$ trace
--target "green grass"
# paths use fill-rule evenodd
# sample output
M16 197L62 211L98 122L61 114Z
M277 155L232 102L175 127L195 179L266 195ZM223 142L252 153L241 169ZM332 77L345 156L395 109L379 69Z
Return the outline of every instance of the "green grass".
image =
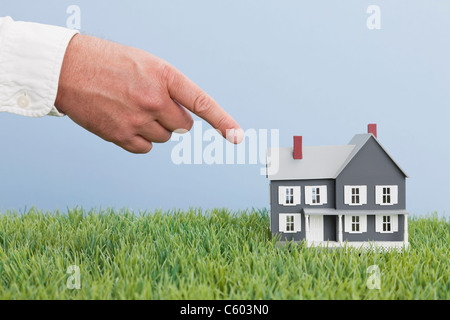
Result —
M115 211L111 209L94 212L73 209L64 214L39 212L32 209L23 215L9 212L0 215L0 299L450 299L449 264L450 226L448 219L431 216L409 219L410 249L404 253L366 253L309 249L299 246L292 249L277 247L269 232L269 218L266 209L232 213L226 210L214 210L207 212L196 210L139 214L125 210ZM81 290L69 290L66 285L69 275L65 273L70 265L78 265L81 272ZM377 265L381 272L381 290L367 289L369 275L366 269L371 265Z

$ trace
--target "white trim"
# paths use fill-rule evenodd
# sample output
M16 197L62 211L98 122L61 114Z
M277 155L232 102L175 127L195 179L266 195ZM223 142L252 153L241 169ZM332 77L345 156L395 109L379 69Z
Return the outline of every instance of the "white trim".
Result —
M353 242L320 241L307 241L307 247L338 248L343 248L349 250L353 249L367 251L377 251L382 252L396 250L400 252L409 248L409 243L405 241L363 241Z
M294 205L300 205L301 203L301 187L299 186L295 186L294 189Z
M394 232L398 232L398 215L391 215L391 227L393 231Z
M307 243L310 241L310 235L309 218L310 216L305 214L305 239Z
M351 186L344 186L344 204L345 204L349 205L351 202Z
M344 188L344 204L346 204L350 206L361 206L367 204L367 186L365 185L345 185ZM356 189L354 188L358 189L359 193L359 203L353 203L352 200L352 189Z
M376 216L375 221L375 231L379 233L386 234L390 234L398 232L398 215L385 215L381 214ZM385 223L389 223L390 225L390 231L383 231L383 226ZM389 222L385 222L383 221L383 217L389 217Z
M301 232L301 214L297 213L280 213L279 216L279 232L284 233L294 233ZM293 226L294 230L292 231L287 231L286 226L287 228L287 217L293 217Z
M328 199L327 186L319 186L321 190L320 190L322 202L322 204L328 204Z
M360 201L361 205L366 205L367 203L367 186L365 185L359 186L360 188Z
M279 186L278 189L278 201L279 205L287 205L285 204L286 200L286 195L285 190L286 192L286 187L284 186Z
M395 185L391 187L391 201L393 205L399 204L398 203L398 187L399 186Z
M294 217L294 232L301 232L301 214L295 214Z
M375 187L375 199L376 204L383 206L391 206L397 204L398 204L398 185L378 185L376 186ZM390 190L390 202L388 203L384 203L383 200L383 188L389 188Z
M284 214L279 214L279 232L282 233L286 233L286 215Z
M327 186L323 185L321 186L305 186L305 204L307 204L313 206L320 206L328 203L327 198L328 200L327 190ZM319 189L319 192L320 202L316 203L313 203L313 189Z
M310 205L312 205L312 187L310 186L305 186L305 204Z
M344 231L348 233L351 231L351 216L347 215L345 215L344 218Z
M367 232L367 216L365 215L346 215L345 218L345 232L352 234L361 234ZM353 217L358 217L358 219L359 231L354 231L353 232L352 227L354 223L353 221Z
M367 215L360 215L360 229L361 233L366 233L367 231Z
M406 213L404 216L404 242L409 243L409 239L407 238L409 238L408 223L408 216Z
M278 189L278 204L284 206L293 206L300 205L301 203L301 187L299 186L279 186ZM293 203L286 203L286 190L288 189L292 189L293 191Z

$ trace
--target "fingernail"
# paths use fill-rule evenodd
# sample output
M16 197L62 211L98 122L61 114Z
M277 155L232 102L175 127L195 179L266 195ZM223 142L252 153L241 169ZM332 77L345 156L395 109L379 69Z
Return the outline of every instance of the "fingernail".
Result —
M244 137L244 131L241 129L233 129L235 128L227 130L226 137L227 140L232 143L237 144L241 143L243 141Z
M190 132L186 129L176 129L174 132L174 133L179 134L187 134L185 133Z

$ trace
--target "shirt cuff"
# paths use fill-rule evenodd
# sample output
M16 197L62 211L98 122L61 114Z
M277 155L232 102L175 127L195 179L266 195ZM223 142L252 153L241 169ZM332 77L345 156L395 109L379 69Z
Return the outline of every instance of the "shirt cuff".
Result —
M67 46L72 38L78 31L60 27L27 22L15 22L10 17L0 18L0 112L8 112L30 117L42 117L47 115L60 116L65 116L58 111L54 105L58 89L60 73Z

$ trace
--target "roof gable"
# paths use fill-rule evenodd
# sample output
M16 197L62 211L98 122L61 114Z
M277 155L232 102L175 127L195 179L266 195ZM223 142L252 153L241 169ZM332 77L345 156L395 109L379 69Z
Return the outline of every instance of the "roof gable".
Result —
M271 180L297 180L320 179L336 179L354 158L365 144L372 138L376 141L381 148L404 175L408 176L381 144L373 134L359 134L354 136L348 145L334 146L307 146L303 147L303 160L295 160L293 157L293 148L289 147L283 148L273 148L267 150L267 177Z
M361 149L370 139L371 138L373 138L377 143L390 159L398 168L404 175L404 176L408 178L408 176L406 173L398 164L394 159L386 150L383 146L373 134L358 134L353 137L353 138L349 143L349 145L354 145L355 147L341 167L338 171L335 177L336 178L347 166Z

